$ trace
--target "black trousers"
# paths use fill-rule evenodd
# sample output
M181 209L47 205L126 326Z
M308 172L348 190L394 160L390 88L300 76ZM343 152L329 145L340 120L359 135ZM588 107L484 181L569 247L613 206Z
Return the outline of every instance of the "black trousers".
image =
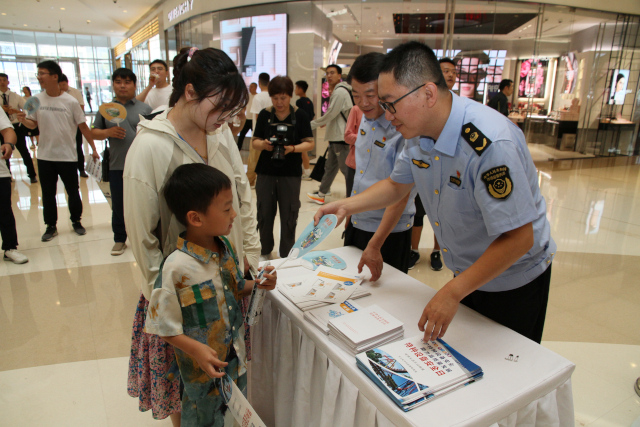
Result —
M11 177L0 178L0 236L2 239L2 250L4 251L18 248L18 243L15 220L11 204Z
M77 168L79 172L84 173L85 171L85 158L83 152L83 141L82 134L79 129L77 129L76 136L76 144L78 161L77 162Z
M18 123L12 125L16 134L17 139L16 144L16 148L20 154L22 158L28 174L29 178L36 178L36 173L30 151L29 150L26 144L26 137L28 129L24 126ZM1 136L0 134L0 142L4 142Z
M258 227L262 246L261 255L271 254L274 247L274 239L273 230L277 209L280 211L280 226L281 230L279 252L281 257L286 257L296 241L295 234L298 216L301 205L300 198L301 176L283 176L285 177L258 174L256 184Z
M111 192L112 210L112 230L114 234L114 242L118 243L119 242L123 243L126 242L127 236L124 219L123 198L123 170L109 170L109 183Z
M79 192L79 188L77 168L77 163L73 161L67 162L63 162L49 161L38 159L38 164L42 194L43 211L44 221L47 226L56 226L58 217L56 199L58 176L60 177L64 185L67 195L71 221L76 222L80 221L83 208Z
M252 120L246 119L245 124L238 137L238 141L237 143L239 152L241 150L242 150L244 139L249 130L252 128Z
M355 173L355 169L352 168L347 166L347 174L345 178L346 182L346 197L350 197L352 195L352 191L354 182Z
M461 303L483 315L509 328L540 344L542 337L549 294L551 271L551 263L546 270L538 277L522 287L510 291L496 292L474 291L462 300Z
M410 251L411 247L411 229L402 232L390 233L381 248L381 254L384 262L405 273L408 273ZM369 242L375 233L361 230L357 228L350 222L347 226L345 233L345 246L354 246L362 250L365 250Z

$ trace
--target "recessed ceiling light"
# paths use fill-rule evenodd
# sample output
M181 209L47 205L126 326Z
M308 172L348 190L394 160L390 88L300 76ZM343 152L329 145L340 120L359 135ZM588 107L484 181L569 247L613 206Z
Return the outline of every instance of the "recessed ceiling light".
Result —
M61 7L60 10L64 10L63 11L67 9L63 8L65 7Z
M123 10L124 13L127 13L127 10Z
M3 12L2 15L5 16L6 16L6 13Z
M28 25L27 24L23 24L23 26L27 27Z
M90 20L85 21L89 24L90 22L91 24L91 20Z

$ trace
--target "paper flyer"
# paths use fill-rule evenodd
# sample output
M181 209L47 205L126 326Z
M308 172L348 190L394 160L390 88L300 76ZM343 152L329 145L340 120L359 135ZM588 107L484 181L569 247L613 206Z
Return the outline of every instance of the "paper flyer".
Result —
M285 291L294 303L306 301L316 301L332 303L341 303L348 299L359 286L362 281L361 278L347 276L335 272L335 270L325 267L319 267L315 274L298 279L289 280L285 283L277 285L284 287Z
M262 421L241 391L228 374L218 380L218 386L220 393L228 407L228 409L233 415L237 423L243 427L267 427Z

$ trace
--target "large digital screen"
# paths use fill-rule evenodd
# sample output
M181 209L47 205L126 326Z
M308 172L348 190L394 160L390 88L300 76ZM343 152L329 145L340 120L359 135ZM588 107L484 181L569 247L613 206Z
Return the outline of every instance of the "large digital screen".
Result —
M612 76L610 94L608 103L612 105L623 105L625 98L627 90L627 86L629 77L629 70L615 69Z
M520 69L519 97L545 98L545 94L549 62L548 60L532 59L526 59L521 62Z
M253 82L257 83L259 73L267 72L272 78L278 75L287 75L287 14L273 14L247 17L222 21L220 23L220 31L221 49L229 55L242 74L247 85Z

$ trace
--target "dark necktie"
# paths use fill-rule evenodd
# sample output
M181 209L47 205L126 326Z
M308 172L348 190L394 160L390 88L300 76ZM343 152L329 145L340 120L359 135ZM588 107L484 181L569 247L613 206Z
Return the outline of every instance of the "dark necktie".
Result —
M9 105L8 100L6 93L4 93L3 95L2 93L3 105L7 106ZM9 118L9 113L5 111L5 113Z

